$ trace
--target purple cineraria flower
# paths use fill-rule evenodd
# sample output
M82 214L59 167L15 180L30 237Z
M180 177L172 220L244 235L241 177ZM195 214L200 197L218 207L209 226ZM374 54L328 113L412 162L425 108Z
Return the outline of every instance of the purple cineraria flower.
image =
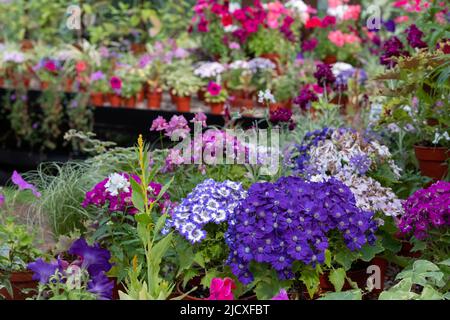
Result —
M25 181L20 174L16 171L14 171L12 177L12 182L19 187L19 190L31 190L34 195L39 198L40 196L41 198L41 193L39 192L35 186Z
M331 179L325 182L309 182L297 177L283 177L271 184L267 182L253 184L248 191L248 195L237 207L229 217L228 228L224 239L231 250L227 262L233 272L243 284L251 283L253 277L249 267L252 262L267 263L277 272L280 279L293 279L292 265L297 261L313 266L324 263L325 259L324 251L329 247L329 235L335 237L339 235L350 250L358 250L367 243L372 244L375 240L374 233L378 226L373 212L363 211L356 206L355 198L350 189L341 182L335 179Z
M44 284L48 283L51 277L55 275L55 274L58 269L58 265L57 261L49 263L45 262L42 258L38 258L35 262L29 263L27 267L30 270L34 272L33 276L33 280L39 281L40 283Z
M81 267L85 268L93 278L102 272L108 272L112 266L109 261L111 257L110 251L101 248L98 244L94 244L93 246L89 246L84 238L81 238L73 242L68 252L69 254L76 255L80 258L82 263Z
M153 119L152 125L150 129L150 131L163 131L167 129L168 125L166 121L162 116L158 116L154 121Z
M100 272L97 276L90 278L92 279L88 282L88 286L87 288L89 292L96 294L99 300L111 300L112 298L112 294L114 286L114 281L109 279L105 274L104 272Z
M182 200L178 206L174 208L171 214L172 219L168 222L169 226L173 226L177 230L187 239L192 243L196 243L202 241L207 235L203 228L206 225L210 223L216 224L220 224L227 221L228 217L245 197L246 193L241 184L227 180L223 182L217 182L211 179L207 179L200 184L198 184L186 198Z
M386 21L383 23L387 31L392 32L390 33L394 33L396 29L396 25L394 20L390 19L391 20Z
M362 175L365 175L369 169L372 163L370 159L367 155L363 154L360 154L355 156L350 159L350 163L357 172Z
M427 237L430 229L448 228L450 224L450 182L439 181L428 188L419 190L417 191L404 202L405 214L400 218L399 225L400 230L405 234L413 231L416 238L423 239Z

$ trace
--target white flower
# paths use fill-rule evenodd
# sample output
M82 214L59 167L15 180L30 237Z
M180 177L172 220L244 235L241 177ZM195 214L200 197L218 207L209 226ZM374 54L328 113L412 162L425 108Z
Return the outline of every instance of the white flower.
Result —
M327 13L328 15L336 17L338 20L342 20L344 17L345 13L348 9L348 6L346 5L339 5L337 6L331 9L331 7L327 9Z
M229 12L232 13L237 10L240 9L241 9L241 4L238 2L230 2L229 5Z
M285 5L285 7L291 9L298 14L303 22L304 22L308 19L309 15L308 10L308 6L301 0L289 0Z
M235 25L229 25L224 27L224 31L227 33L231 33L237 30L239 27Z
M259 70L271 70L275 69L276 65L270 60L265 58L261 58L260 57L252 59L248 63L249 67L252 72L255 73Z
M230 65L229 63L229 68L234 70L237 69L250 69L249 62L248 62L244 60L235 60L237 61L233 61Z
M341 62L335 62L332 67L332 71L335 77L336 76L337 76L343 72L346 71L354 69L355 68L351 65L347 63Z
M436 130L434 139L432 143L436 145L443 139L447 140L445 141L450 141L450 137L448 133L449 132L443 132L445 133L441 134Z
M116 196L118 195L120 191L126 192L130 192L129 186L130 188L130 184L127 178L126 178L120 174L116 173L114 173L109 176L107 183L105 185L106 191L112 195L112 196Z
M274 97L269 89L264 90L266 91L259 91L258 94L258 102L261 103L267 102L271 103L275 103L276 102Z
M225 68L221 63L217 62L204 62L200 64L200 66L195 69L194 72L195 75L200 77L201 78L212 78L217 76L225 71Z

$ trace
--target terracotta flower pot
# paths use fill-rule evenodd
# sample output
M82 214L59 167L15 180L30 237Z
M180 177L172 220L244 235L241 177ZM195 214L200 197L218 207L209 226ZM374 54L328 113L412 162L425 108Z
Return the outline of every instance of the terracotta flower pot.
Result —
M210 109L212 114L217 115L222 115L224 110L224 103L222 102L218 103L209 103Z
M25 39L21 41L21 50L24 51L28 51L32 49L33 49L34 45L32 41L27 39Z
M337 57L334 55L329 55L327 56L323 59L323 62L326 64L333 64L337 62Z
M104 105L104 98L103 93L98 92L96 93L91 93L90 97L90 101L93 106L99 107Z
M158 91L154 91L152 92L148 92L147 95L147 105L149 109L160 109L162 100L162 92Z
M36 290L38 285L38 282L32 279L33 273L28 271L24 271L22 272L13 272L10 276L10 281L13 291L13 296L10 296L8 292L5 288L0 289L0 295L5 297L7 301L8 300L23 300L34 295L32 291L27 293L22 292L23 289Z
M127 108L135 108L136 106L136 97L134 96L132 96L127 98L125 97L122 98L122 105L126 107Z
M292 108L292 104L288 101L286 102L282 102L270 103L269 108L269 110L273 112L279 109L288 109L290 110Z
M146 49L145 44L141 43L132 43L131 46L131 51L135 54L140 54L146 52Z
M448 172L447 160L450 154L449 149L442 147L434 147L414 146L415 154L417 159L419 163L420 170L422 175L432 178L435 180L439 180L446 176Z
M367 284L367 279L372 275L369 273L367 273L367 268L360 269L347 271L347 275L352 281L357 283L358 287L362 289L366 288ZM387 267L387 260L380 258L374 258L368 265L377 265L380 269L380 289L373 289L373 292L376 293L383 291L384 287L385 275ZM328 277L329 273L325 271L320 277L320 289L322 293L325 292L335 291L334 285L330 282ZM344 285L342 289L344 291L353 289L350 284L346 279Z
M189 96L175 96L175 103L177 107L177 111L180 112L190 112L191 97Z
M40 86L42 91L48 90L49 86L50 85L48 81L41 81Z
M255 103L254 103L253 99L249 98L243 98L235 97L235 99L231 103L233 107L237 107L237 108L250 110L254 108Z
M197 94L197 98L201 101L204 102L205 100L205 91L203 89L199 89L201 90L198 90Z
M0 87L4 87L4 78L2 77L0 77Z
M138 93L136 97L137 103L142 103L144 101L145 97L145 92L143 87Z
M64 91L67 92L71 92L73 91L73 87L74 81L72 78L66 78L65 83Z
M122 102L121 96L113 93L110 93L108 96L108 98L109 102L112 107L120 107Z

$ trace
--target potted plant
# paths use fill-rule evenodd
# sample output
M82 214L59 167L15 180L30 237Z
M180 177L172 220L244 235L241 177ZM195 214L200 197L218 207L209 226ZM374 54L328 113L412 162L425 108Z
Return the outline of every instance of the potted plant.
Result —
M121 106L122 102L121 95L122 84L123 85L121 78L117 76L114 76L110 78L109 83L110 86L108 94L108 98L109 102L112 107L117 107Z
M401 57L396 59L396 65L376 79L387 81L383 93L387 98L380 124L394 123L411 138L421 173L436 180L443 179L448 173L448 165L450 140L448 129L450 125L449 102L450 90L448 84L449 66L447 56L441 50L427 51L416 51L411 57Z
M205 95L205 101L209 106L212 114L220 115L223 114L224 108L225 103L228 97L228 94L226 90L220 85L214 82L210 82L208 85L206 94Z
M248 62L243 60L236 60L230 64L228 69L224 75L226 86L230 93L231 101L232 106L244 109L253 109L254 105L254 99L253 99L256 89L252 82L253 73Z
M274 111L279 108L290 109L292 108L292 100L295 96L298 89L294 80L289 74L285 74L278 77L273 80L271 85L273 94L276 102L270 104L270 111Z
M190 110L191 96L196 93L202 85L201 79L194 75L192 66L187 63L179 63L174 71L166 75L165 80L165 84L167 88L169 88L171 94L173 95L175 103L179 112L189 112Z
M100 107L104 105L104 99L109 90L109 84L104 73L101 71L97 71L92 73L90 77L90 102L93 106Z
M32 277L32 273L27 270L27 265L42 253L34 246L34 235L30 232L26 226L17 224L12 217L4 218L0 226L0 296L7 299L22 300L33 295L31 291L37 288L37 282Z
M320 289L320 274L328 274L337 292L342 290L346 280L350 279L346 272L354 261L361 259L368 262L372 260L379 251L379 243L374 234L379 225L373 212L361 210L357 207L351 190L338 180L333 179L323 182L309 182L297 177L282 177L273 183L265 182L252 184L246 198L231 216L227 233L225 237L230 248L228 262L234 275L245 285L252 284L259 299L268 299L274 296L282 289L290 288L294 283L294 279L300 279L312 298ZM356 223L357 228L350 227Z

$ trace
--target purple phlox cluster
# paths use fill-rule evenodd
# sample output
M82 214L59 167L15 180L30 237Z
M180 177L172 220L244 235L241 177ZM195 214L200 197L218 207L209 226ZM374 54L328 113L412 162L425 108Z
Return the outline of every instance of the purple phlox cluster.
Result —
M383 45L383 53L380 57L380 64L385 65L390 67L394 67L397 63L393 58L399 57L402 56L407 56L408 52L404 50L403 51L404 47L402 43L397 36L392 36L391 38L386 41Z
M100 80L104 80L106 78L104 73L101 71L97 71L93 73L90 76L90 82L95 82Z
M35 186L30 183L29 183L23 179L21 175L16 171L14 171L11 178L12 182L17 186L18 186L19 190L31 190L34 196L39 197L37 198L41 197L41 193L39 192Z
M133 206L132 199L132 191L129 179L133 178L136 182L140 183L140 178L135 175L130 175L127 173L113 173L107 178L98 183L94 188L86 193L82 206L85 208L90 205L98 207L108 206L109 212L125 212L129 214L135 214L139 211ZM160 184L154 182L150 182L148 189L149 203L152 203L159 194L162 188ZM158 205L162 211L165 207L170 197L166 193L161 198L163 202L159 202Z
M22 52L18 51L8 51L3 53L3 61L4 63L11 62L18 64L20 64L24 62L25 60L25 56Z
M313 51L317 46L318 44L318 40L316 38L312 38L308 40L305 40L302 44L302 51L305 52Z
M403 204L405 212L401 217L398 224L401 231L406 234L407 233L414 232L415 237L419 239L423 239L427 237L427 231L433 228L444 228L450 226L450 182L442 181L438 181L428 188L419 190L409 197Z
M317 130L306 133L301 144L295 146L294 152L296 153L293 158L296 171L302 172L306 167L306 165L310 158L309 153L310 148L318 145L320 141L324 141L326 139L330 137L334 129L326 127L322 129L317 129Z
M189 52L186 50L177 46L176 41L172 39L168 39L167 41L163 42L158 41L153 45L152 52L140 61L140 64L144 65L144 67L155 61L160 61L167 64L172 63L176 59L183 59L189 56Z
M114 282L105 275L112 267L110 262L111 256L110 252L106 249L102 248L97 244L90 246L83 237L73 242L67 253L76 258L71 262L64 260L60 256L55 260L46 263L41 257L28 265L28 269L34 272L33 279L43 284L50 283L51 279L57 272L67 279L67 281L77 273L79 274L79 278L81 278L81 270L85 270L89 277L87 288L89 292L96 294L98 299L112 299L112 293Z
M293 100L294 103L299 105L302 110L307 110L311 107L311 103L317 101L318 101L318 97L316 93L307 87L303 87L300 92L298 96Z
M316 79L318 84L321 86L332 85L336 80L336 79L332 71L331 66L327 64L321 63L316 66L316 72L313 74Z
M407 35L407 40L409 44L412 48L426 48L427 44L422 40L423 32L414 24L413 24L408 27L406 31Z
M246 192L240 183L227 180L223 182L217 182L212 179L207 179L196 186L188 196L182 200L180 204L174 208L171 214L171 218L168 222L167 227L173 226L178 231L188 240L192 243L200 242L205 238L207 234L204 228L208 223L220 224L227 221L229 216L233 213L234 210L245 197Z
M254 280L249 268L251 262L266 263L276 270L281 279L293 279L292 266L295 260L314 267L317 263L322 264L325 260L325 251L330 245L328 236L332 231L340 234L347 247L353 251L358 250L367 243L373 244L376 239L374 234L379 224L373 219L374 213L361 210L356 206L354 197L349 188L336 179L331 179L325 182L309 182L297 177L283 177L273 183L266 182L253 184L249 189L247 197L235 210L229 221L229 227L224 238L230 249L230 254L227 262L230 266L233 273L244 285Z

